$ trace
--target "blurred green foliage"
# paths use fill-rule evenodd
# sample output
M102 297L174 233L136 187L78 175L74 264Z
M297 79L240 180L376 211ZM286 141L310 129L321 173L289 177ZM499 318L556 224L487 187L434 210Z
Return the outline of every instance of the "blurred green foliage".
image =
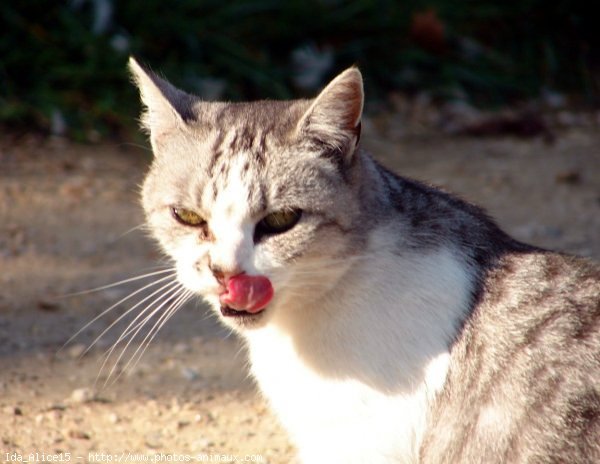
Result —
M209 99L287 98L300 95L309 95L347 65L358 64L364 74L369 97L382 99L391 91L428 92L435 98L467 100L474 104L493 105L538 95L543 89L577 94L591 101L598 96L599 45L594 43L593 2L538 0L511 2L484 0L280 0L130 0L20 0L0 3L0 121L4 127L16 126L64 132L81 139L118 134L130 128L140 108L135 89L127 82L126 63L129 54L134 54L185 89Z

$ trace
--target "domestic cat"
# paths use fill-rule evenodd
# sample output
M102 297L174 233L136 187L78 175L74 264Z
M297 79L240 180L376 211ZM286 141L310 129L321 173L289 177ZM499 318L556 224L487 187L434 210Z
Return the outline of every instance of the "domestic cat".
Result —
M240 335L247 345L253 376L298 448L302 463L600 463L600 271L596 265L582 259L551 252L520 243L507 235L480 209L438 189L393 174L364 152L359 145L363 99L362 76L356 67L342 72L315 99L242 103L205 102L178 89L131 59L130 68L146 108L141 120L156 156L143 185L142 200L151 232L176 265L179 280L188 290L204 297L224 323Z

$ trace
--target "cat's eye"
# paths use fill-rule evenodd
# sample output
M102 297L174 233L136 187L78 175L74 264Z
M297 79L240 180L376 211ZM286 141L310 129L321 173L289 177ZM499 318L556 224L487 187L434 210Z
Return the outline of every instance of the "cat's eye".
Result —
M199 215L193 211L185 208L173 207L171 211L175 219L182 224L194 227L201 226L205 224L205 220Z
M262 236L268 234L279 234L291 229L297 224L301 216L301 210L295 209L289 209L273 212L267 215L257 224L255 232L255 241Z

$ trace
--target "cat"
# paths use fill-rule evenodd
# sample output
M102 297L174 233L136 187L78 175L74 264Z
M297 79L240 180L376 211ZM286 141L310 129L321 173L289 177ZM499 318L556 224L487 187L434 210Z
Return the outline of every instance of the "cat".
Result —
M393 174L359 146L364 95L361 73L355 66L336 76L315 99L241 103L207 102L181 91L131 58L129 66L145 107L141 123L148 133L155 158L142 187L142 202L150 229L164 250L174 261L181 285L204 298L227 326L239 334L247 346L252 374L296 446L302 463L600 463L600 269L592 262L520 243L503 232L481 209L436 188Z

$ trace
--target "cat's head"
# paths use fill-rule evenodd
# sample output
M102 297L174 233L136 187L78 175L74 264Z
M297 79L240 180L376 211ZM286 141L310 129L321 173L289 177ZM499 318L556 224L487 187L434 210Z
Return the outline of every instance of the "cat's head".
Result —
M362 78L357 68L351 68L338 75L314 100L262 101L247 103L205 102L176 88L131 59L130 68L146 108L142 118L143 127L148 131L155 159L144 183L142 199L149 226L163 248L175 261L179 279L184 286L205 298L231 327L236 329L259 327L286 311L298 311L328 294L361 248L361 211L357 196L365 188L360 179L360 156L357 151L363 102ZM229 307L223 294L235 290L243 295L232 296L234 303ZM243 308L245 301L265 300L252 308ZM237 291L229 284L238 279ZM268 295L270 281L274 298Z

